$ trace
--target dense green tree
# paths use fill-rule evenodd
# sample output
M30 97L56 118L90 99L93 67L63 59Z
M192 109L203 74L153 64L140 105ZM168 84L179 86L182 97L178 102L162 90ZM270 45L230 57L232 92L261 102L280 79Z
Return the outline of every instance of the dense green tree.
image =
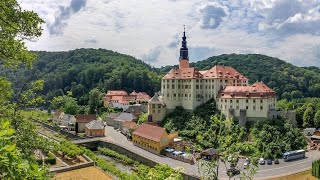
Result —
M100 89L95 88L93 89L89 92L89 100L88 104L90 108L90 113L98 113L98 107L99 109L102 105L102 101L103 103L102 99L104 95L101 91L98 90Z
M65 113L74 115L78 114L81 110L84 110L84 107L80 107L77 102L75 98L72 97L72 93L69 91L68 95L66 95L54 97L51 103L50 107L51 107L54 109L58 109L65 112Z
M316 128L319 128L320 126L320 110L318 110L315 115L314 118L314 124Z
M144 113L140 115L138 120L137 124L139 124L139 125L144 123L147 122L148 118L148 113Z
M308 107L304 113L303 116L303 126L306 127L313 127L314 125L314 115L315 113L313 108L312 107Z

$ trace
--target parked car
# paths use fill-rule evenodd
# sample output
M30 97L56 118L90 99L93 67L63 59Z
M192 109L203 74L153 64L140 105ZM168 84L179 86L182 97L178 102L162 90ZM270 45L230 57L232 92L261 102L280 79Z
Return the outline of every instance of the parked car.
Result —
M245 170L250 163L250 161L247 157L243 165L243 167Z
M279 164L279 160L277 158L274 162L274 164Z
M267 159L267 163L268 165L272 165L272 160L271 159Z
M227 174L230 176L234 176L240 174L240 170L235 168L231 168L227 170Z
M260 158L259 161L260 166L261 165L265 165L265 161L264 158Z

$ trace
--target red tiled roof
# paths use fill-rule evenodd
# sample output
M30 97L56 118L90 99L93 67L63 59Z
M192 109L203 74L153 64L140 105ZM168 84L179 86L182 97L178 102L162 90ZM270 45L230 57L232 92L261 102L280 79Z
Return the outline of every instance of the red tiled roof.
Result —
M78 114L80 115L76 115L76 122L79 123L88 123L94 120L96 120L96 115L94 114L87 114L89 115L82 114Z
M111 90L107 91L106 97L107 96L113 96L115 95L122 96L120 95L124 96L128 96L128 93L126 91L120 90Z
M174 68L169 71L163 78L164 79L192 79L205 78L203 79L210 78L229 79L239 79L248 80L248 79L233 68L229 66L221 66L217 65L215 66L209 70L203 70L199 71L198 69L194 68L186 68L178 69Z
M213 78L230 79L241 79L246 80L248 79L233 68L234 67L228 66L221 66L217 65L215 66L209 70L205 71L201 71L204 72L203 77L204 78Z
M113 102L117 102L121 104L128 104L128 102L125 96L112 96L111 100L109 101Z
M128 95L132 96L136 96L137 94L134 90L133 92Z
M225 89L221 90L218 95L219 98L272 98L276 96L275 91L274 91L262 82L257 82L250 86L226 86Z
M125 121L127 122L123 122L122 125L122 126L127 128L130 129L137 129L138 127L137 123L130 121Z
M173 68L162 78L165 79L193 79L202 78L202 74L200 73L198 69L194 68L187 68L179 69Z
M137 99L140 100L145 100L147 101L152 98L146 93L144 92L140 92L138 93L137 94Z
M147 124L141 124L133 133L133 135L135 135L158 142L160 142L161 138L166 131L164 128L159 127Z

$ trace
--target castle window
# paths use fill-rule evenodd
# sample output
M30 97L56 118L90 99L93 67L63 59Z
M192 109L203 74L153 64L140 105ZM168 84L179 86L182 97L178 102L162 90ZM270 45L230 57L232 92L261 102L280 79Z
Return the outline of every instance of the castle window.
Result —
M246 107L247 111L249 109L247 105Z
M176 97L176 94L174 94L174 97Z
M180 83L178 86L178 89L180 89Z
M246 103L248 103L248 99L247 98Z
M174 84L172 84L172 89L174 89Z
M167 94L168 99L169 98L169 94Z
M232 103L233 102L231 98L230 103Z
M260 103L263 103L263 100L261 98Z
M260 106L260 110L263 110L263 106Z
M202 89L202 85L200 85L200 89Z
M236 100L236 103L239 103L239 100Z
M212 85L212 89L214 89L214 85Z
M158 112L159 113L162 111L159 109Z
M188 85L185 85L185 89L188 89Z
M256 103L255 99L254 98L253 103Z
M196 89L199 89L199 85L196 85Z
M185 93L185 97L188 97L187 93L186 95Z
M152 104L152 108L154 109L155 108L155 104Z
M158 108L160 109L161 108L161 104L158 104Z

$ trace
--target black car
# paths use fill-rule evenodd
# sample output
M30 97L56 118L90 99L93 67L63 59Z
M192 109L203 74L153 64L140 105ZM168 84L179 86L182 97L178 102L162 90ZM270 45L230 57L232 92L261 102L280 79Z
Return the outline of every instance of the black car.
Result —
M279 164L279 160L277 158L274 162L274 164Z
M235 168L231 168L227 170L227 175L233 177L231 176L239 175L240 174L240 170Z
M267 159L267 163L268 165L272 165L272 160L271 159Z

